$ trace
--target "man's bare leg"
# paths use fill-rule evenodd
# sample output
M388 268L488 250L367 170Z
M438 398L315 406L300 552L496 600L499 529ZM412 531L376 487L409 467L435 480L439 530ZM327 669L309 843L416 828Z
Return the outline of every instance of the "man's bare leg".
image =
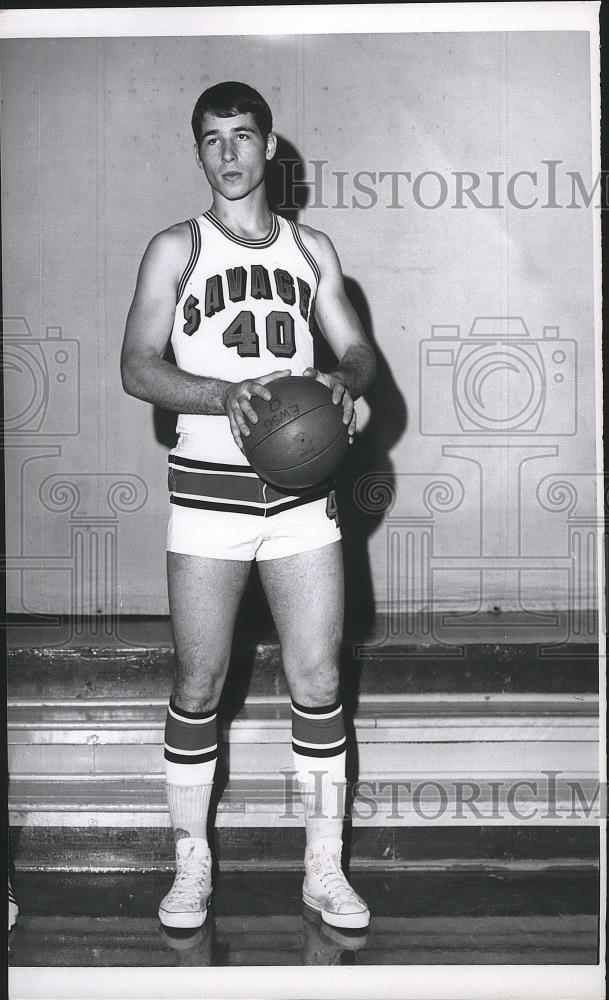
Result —
M342 873L340 863L345 794L345 730L339 694L339 661L344 615L344 588L341 544L336 542L317 549L282 558L258 561L260 576L280 637L284 667L292 697L293 760L303 800L306 827L305 876L302 899L320 912L327 922L340 927L362 927L368 924L370 915L365 903L351 888Z
M217 755L218 732L216 711L228 668L235 619L251 565L245 561L211 559L168 551L168 591L176 660L174 683L165 727L165 760L168 801L176 845L177 874L172 888L161 904L159 915L162 922L168 927L198 927L204 922L211 888L211 860L207 839L207 817Z

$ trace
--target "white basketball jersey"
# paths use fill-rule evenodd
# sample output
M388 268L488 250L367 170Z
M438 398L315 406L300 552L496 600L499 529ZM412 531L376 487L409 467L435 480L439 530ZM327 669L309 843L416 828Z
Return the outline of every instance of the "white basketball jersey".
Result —
M297 376L313 364L312 316L319 279L319 266L304 244L294 223L274 214L270 233L264 239L246 240L233 233L207 211L189 222L192 235L192 254L178 286L176 311L171 340L178 368L192 373L236 383L286 368ZM196 436L202 459L223 463L246 464L246 458L234 442L227 415L179 414L177 432Z

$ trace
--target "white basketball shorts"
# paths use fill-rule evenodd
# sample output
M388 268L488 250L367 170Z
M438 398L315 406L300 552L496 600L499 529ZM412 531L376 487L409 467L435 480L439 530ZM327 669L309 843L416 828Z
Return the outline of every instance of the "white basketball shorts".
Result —
M169 453L168 483L170 494L170 509L167 536L167 550L210 558L244 560L263 560L279 558L322 547L341 538L334 494L327 486L301 495L287 495L262 481L250 466L207 461L200 457L206 453L201 441L191 434L180 434L176 447Z

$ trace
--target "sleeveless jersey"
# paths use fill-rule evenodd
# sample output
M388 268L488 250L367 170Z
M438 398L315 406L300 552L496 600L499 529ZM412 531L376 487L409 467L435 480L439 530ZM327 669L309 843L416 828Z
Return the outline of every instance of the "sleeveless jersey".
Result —
M233 233L210 213L188 220L192 237L191 256L178 285L176 311L171 340L178 367L193 374L237 382L286 368L297 376L313 364L312 320L319 277L319 266L305 245L295 224L273 213L271 232L264 239L248 240ZM227 415L179 414L177 433L195 436L201 459L220 463L247 464L247 460L234 441Z

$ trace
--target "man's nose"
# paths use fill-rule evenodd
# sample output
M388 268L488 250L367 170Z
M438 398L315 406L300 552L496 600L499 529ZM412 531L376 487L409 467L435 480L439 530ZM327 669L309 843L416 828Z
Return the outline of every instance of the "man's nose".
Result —
M222 152L222 159L227 162L229 162L235 158L235 152L231 141L224 144Z

